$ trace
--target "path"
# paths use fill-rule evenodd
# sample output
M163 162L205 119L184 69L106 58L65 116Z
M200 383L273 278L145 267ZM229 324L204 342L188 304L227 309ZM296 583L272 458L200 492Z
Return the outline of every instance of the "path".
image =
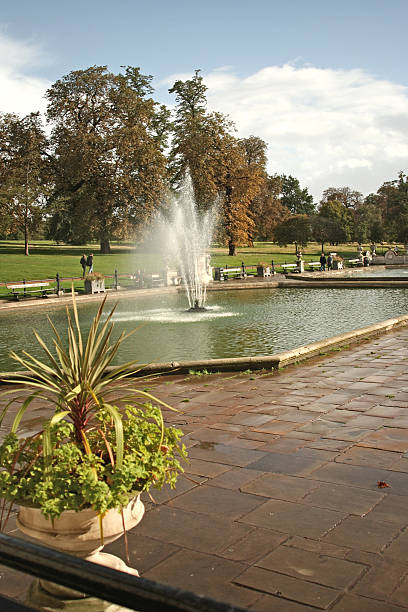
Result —
M168 422L179 423L185 432L191 462L175 491L153 493L157 504L146 501L147 516L130 535L131 562L144 576L262 612L297 612L327 609L337 612L396 612L408 606L408 332L405 328L336 354L270 374L221 375L161 378L153 384L155 394L186 412L182 415L169 415ZM21 598L28 580L4 568L0 592ZM105 549L124 555L121 540Z

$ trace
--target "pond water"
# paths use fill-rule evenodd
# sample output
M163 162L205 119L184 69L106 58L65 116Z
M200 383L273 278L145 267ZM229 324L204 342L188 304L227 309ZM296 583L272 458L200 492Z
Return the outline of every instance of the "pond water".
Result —
M212 292L208 293L208 311L201 313L187 313L185 297L177 294L143 295L130 298L124 296L119 300L114 319L116 334L140 326L135 335L125 342L116 362L123 362L135 359L142 363L222 358L272 354L293 348L403 314L408 313L408 289L297 289L293 288ZM65 308L48 306L46 313L35 309L17 310L0 313L0 372L21 369L8 357L10 350L24 350L37 356L43 355L31 329L35 327L45 341L50 341L51 333L47 318L47 312L61 334L65 336L66 322ZM82 331L86 333L97 308L97 304L88 302L78 305ZM115 304L111 297L107 304Z
M401 278L408 279L408 267L403 268L383 268L379 270L367 270L366 268L362 268L358 270L353 271L353 276L358 274L358 277L379 277L388 278L386 277L394 278L396 277Z

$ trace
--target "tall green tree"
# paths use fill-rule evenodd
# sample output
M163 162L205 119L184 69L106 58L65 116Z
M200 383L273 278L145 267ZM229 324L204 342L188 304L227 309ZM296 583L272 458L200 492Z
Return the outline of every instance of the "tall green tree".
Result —
M408 175L403 172L400 172L397 180L384 183L379 189L377 193L383 209L387 234L389 239L401 242L408 244Z
M169 162L172 186L177 189L182 183L186 171L190 172L192 180L196 205L201 210L205 210L215 202L220 190L220 182L224 180L225 164L225 148L222 140L231 133L232 123L219 113L211 113L207 111L206 87L198 69L193 77L185 81L177 80L169 91L176 97L176 106L172 144L169 156Z
M30 237L40 226L43 220L45 201L49 188L49 178L47 158L47 140L40 117L39 113L32 113L20 119L16 114L5 114L0 117L0 225L4 234L15 233L18 229L24 236L24 254L29 256L29 243Z
M295 244L297 253L297 246L306 246L312 237L310 216L301 214L299 215L292 215L275 227L275 238L279 245Z
M369 194L362 203L356 207L354 215L354 238L361 244L369 241L373 243L377 243L383 241L386 237L386 228L384 222L384 218L381 197L377 194Z
M324 251L324 244L327 242L334 244L341 241L341 236L343 236L343 231L337 219L330 217L326 217L320 214L315 214L310 217L312 235L315 241L320 243L322 252Z
M301 188L300 185L299 180L292 176L284 174L280 176L281 182L281 203L286 206L292 214L303 214L310 215L315 212L315 207L313 201L313 196L309 194L307 188Z
M354 223L354 219L352 211L344 206L339 200L329 200L327 201L323 201L320 205L318 215L321 217L332 221L331 241L335 243L346 242L350 241L353 235Z
M106 66L94 66L84 70L73 71L52 85L46 95L48 100L47 117L53 126L52 139L54 154L55 192L50 204L52 215L51 223L60 238L72 243L79 244L91 239L99 240L101 253L109 253L111 237L128 237L134 234L159 206L166 183L167 173L164 151L170 126L168 111L154 102L151 96L151 76L142 75L137 67L126 67L122 73L114 74L108 71Z

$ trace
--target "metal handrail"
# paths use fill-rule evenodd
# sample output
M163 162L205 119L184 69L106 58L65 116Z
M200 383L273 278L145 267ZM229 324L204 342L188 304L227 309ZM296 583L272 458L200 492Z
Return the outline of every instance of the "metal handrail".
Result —
M248 612L248 610L192 593L188 591L141 578L81 559L41 545L0 533L0 555L1 563L16 570L50 581L125 607L142 612Z

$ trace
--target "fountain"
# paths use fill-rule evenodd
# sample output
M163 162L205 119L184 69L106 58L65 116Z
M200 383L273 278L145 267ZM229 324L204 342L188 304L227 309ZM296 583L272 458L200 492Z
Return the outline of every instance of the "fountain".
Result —
M168 218L160 220L164 237L163 245L165 249L165 257L168 262L175 263L185 288L190 312L205 312L206 292L207 285L212 278L211 269L209 265L209 257L207 253L213 233L216 217L214 206L204 213L200 213L196 207L192 182L190 174L186 172L180 191L173 199Z

